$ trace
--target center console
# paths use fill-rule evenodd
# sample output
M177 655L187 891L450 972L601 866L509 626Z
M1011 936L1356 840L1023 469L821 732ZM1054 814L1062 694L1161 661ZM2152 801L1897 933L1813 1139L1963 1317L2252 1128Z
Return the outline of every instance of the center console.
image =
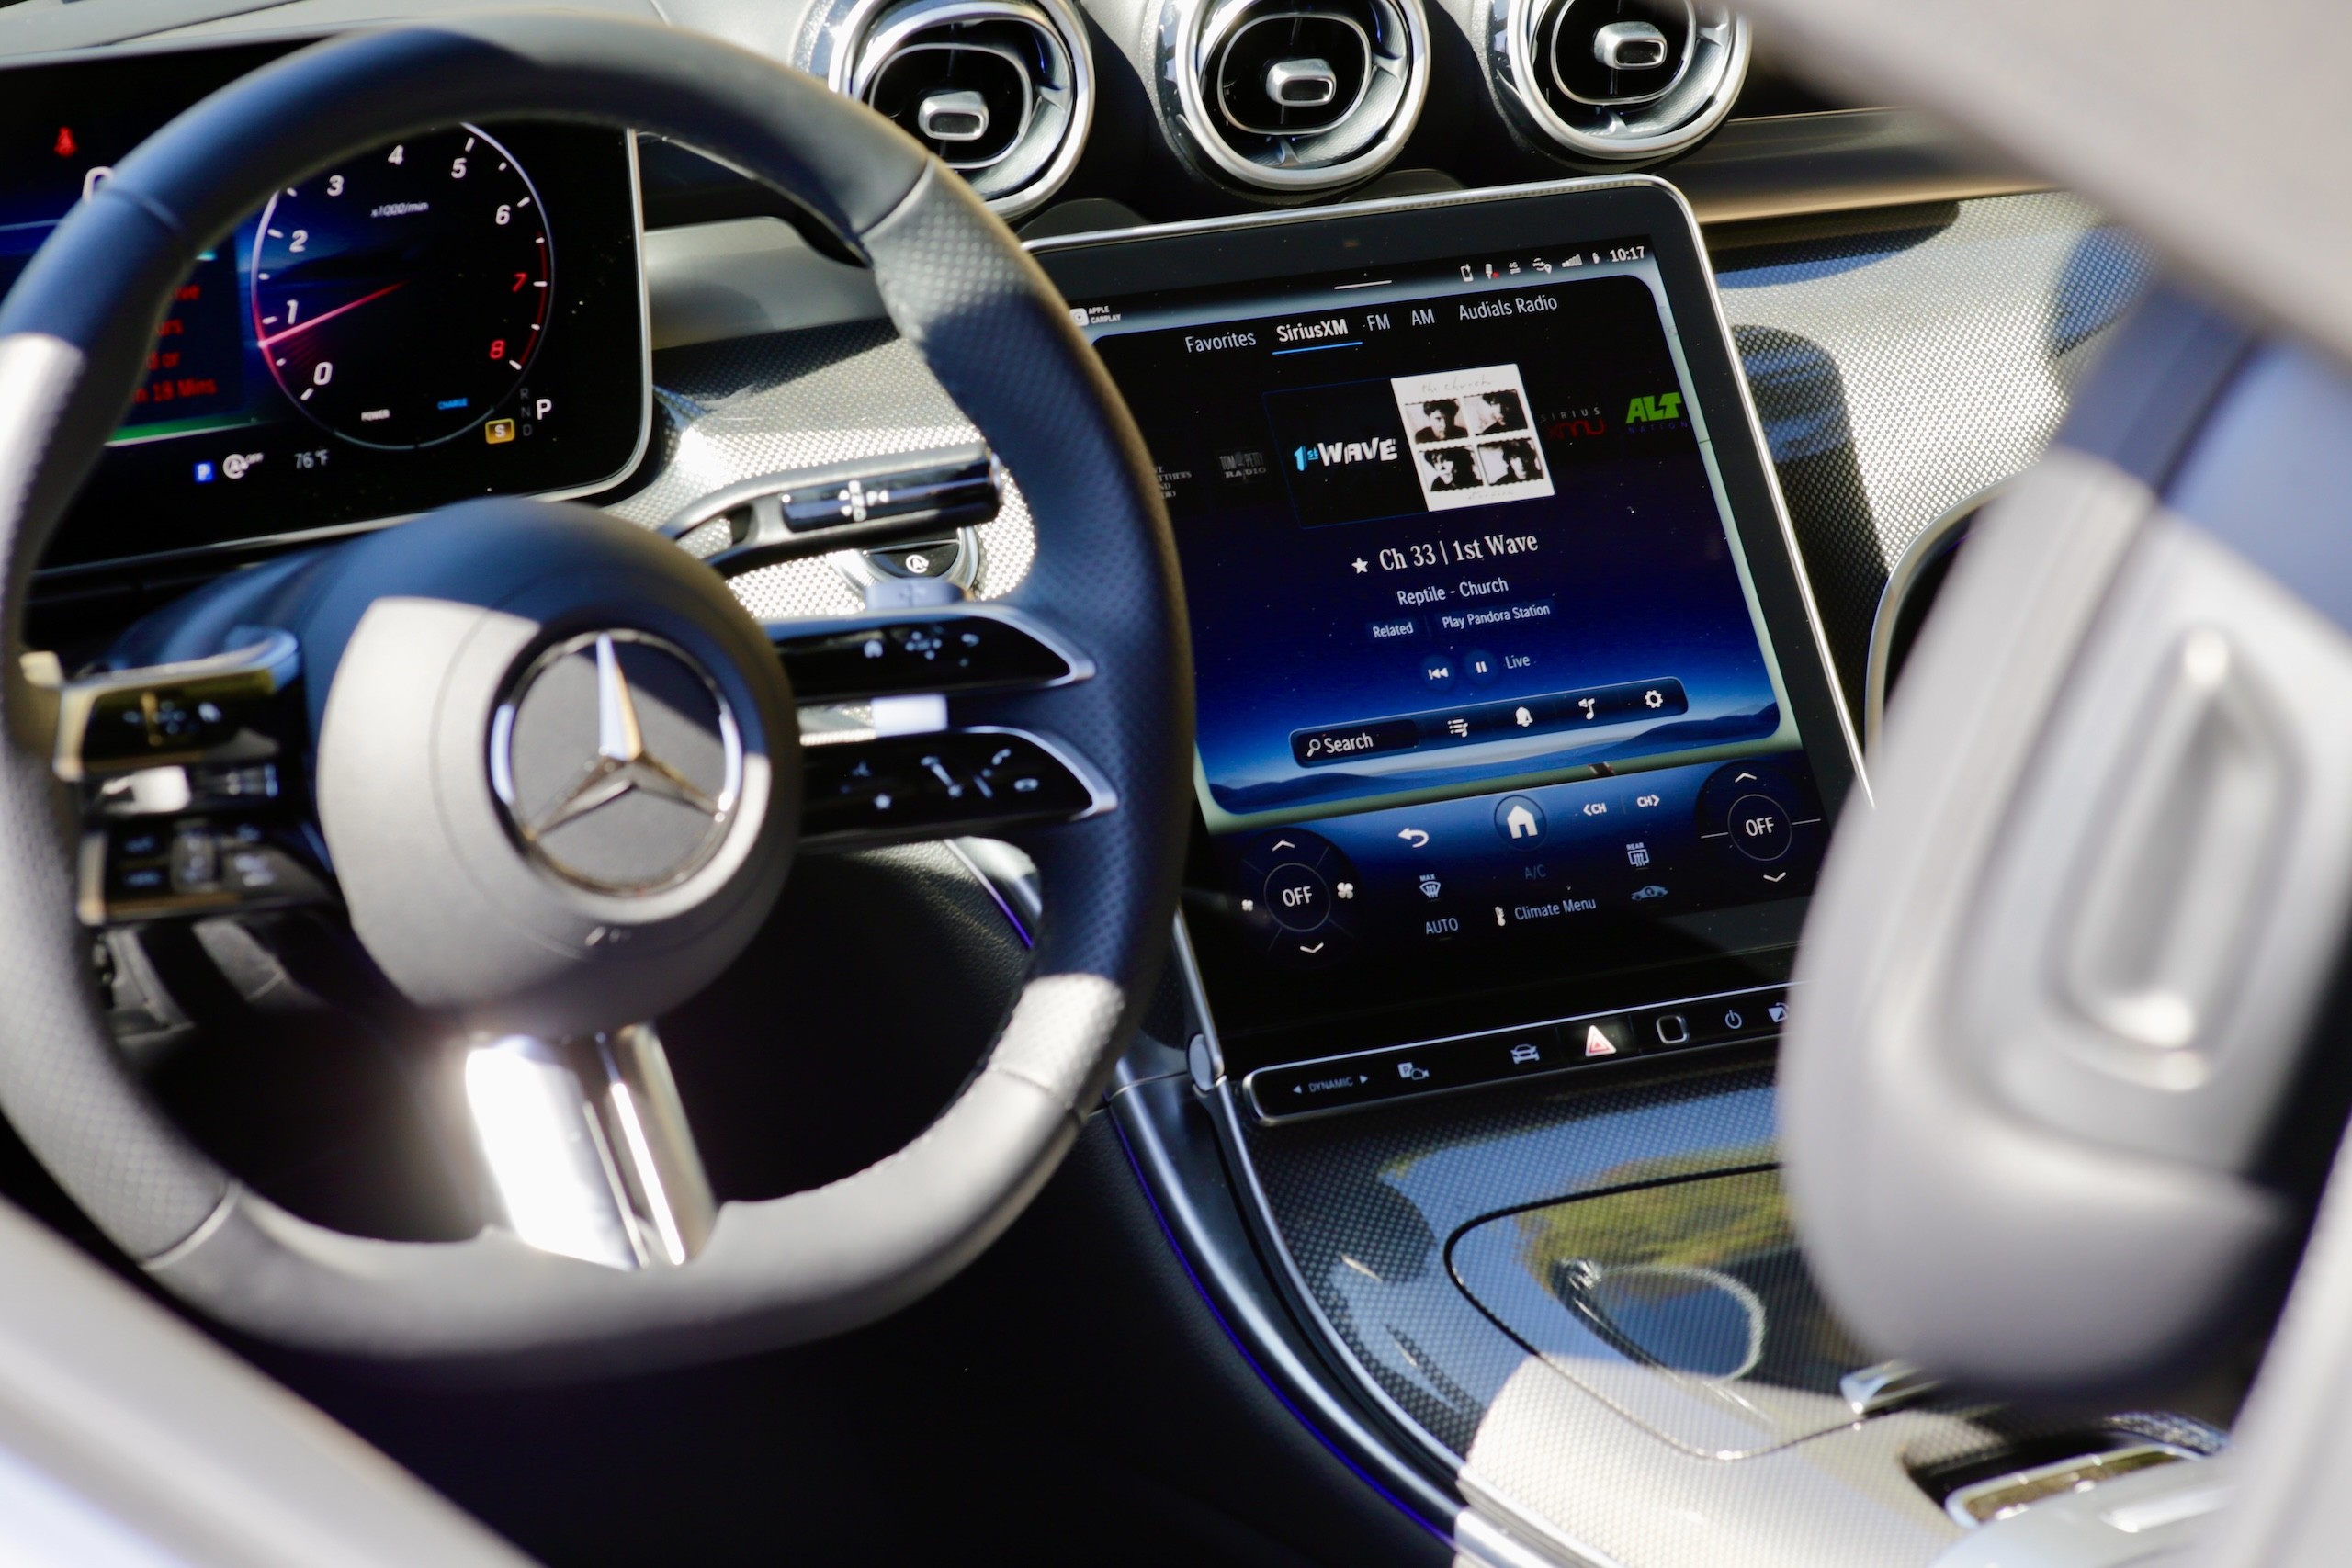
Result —
M1928 1563L2039 1474L2101 1475L2199 1459L2221 1435L2177 1416L2031 1417L1944 1390L1854 1343L1818 1295L1798 1252L1777 1171L1770 1047L1790 1010L1792 953L1831 824L1860 782L1855 745L1693 220L1670 186L1634 176L1048 242L1034 248L1135 412L1170 508L1189 603L1198 705L1194 836L1177 944L1182 996L1148 1032L1190 1050L1134 1066L1111 1100L1137 1169L1208 1303L1291 1406L1396 1502L1475 1560L1668 1564Z

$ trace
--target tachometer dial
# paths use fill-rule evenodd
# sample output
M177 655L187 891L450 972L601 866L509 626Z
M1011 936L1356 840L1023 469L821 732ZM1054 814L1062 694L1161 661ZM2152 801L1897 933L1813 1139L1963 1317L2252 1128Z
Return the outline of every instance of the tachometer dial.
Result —
M447 440L477 427L516 388L532 361L547 321L553 278L552 245L537 193L521 165L486 132L469 126L414 139L355 159L277 195L263 213L254 246L252 304L256 339L277 383L303 414L348 440L373 446L414 447Z

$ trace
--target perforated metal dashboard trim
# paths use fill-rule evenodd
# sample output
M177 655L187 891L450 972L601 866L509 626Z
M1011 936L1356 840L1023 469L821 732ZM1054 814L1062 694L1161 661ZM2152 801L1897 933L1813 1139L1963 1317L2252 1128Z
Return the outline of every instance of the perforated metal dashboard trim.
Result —
M863 321L662 351L655 356L658 470L651 483L606 507L614 514L650 528L689 502L746 479L863 457L914 451L977 440L978 433L888 321ZM828 557L763 569L734 579L734 587L754 616L763 620L848 615L863 610L863 598L841 558ZM1026 577L1036 549L1030 514L1015 481L1008 479L999 516L982 529L985 547L975 598L1001 597Z
M2044 193L1754 226L1716 249L1716 276L1850 708L1860 713L1871 628L1889 570L1919 535L1957 504L2028 468L2050 443L2103 333L2127 311L2153 277L2152 257L2137 241L2075 196Z

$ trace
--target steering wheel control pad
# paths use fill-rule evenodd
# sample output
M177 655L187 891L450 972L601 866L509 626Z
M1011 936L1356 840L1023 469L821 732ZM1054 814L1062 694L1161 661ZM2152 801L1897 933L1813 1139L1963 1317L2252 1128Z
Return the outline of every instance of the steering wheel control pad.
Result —
M298 634L309 660L319 816L354 927L378 964L411 1000L458 1015L470 1029L564 1037L654 1016L693 995L733 960L772 908L788 869L799 804L798 741L791 690L769 641L721 580L657 536L585 508L484 500L374 535L339 550Z

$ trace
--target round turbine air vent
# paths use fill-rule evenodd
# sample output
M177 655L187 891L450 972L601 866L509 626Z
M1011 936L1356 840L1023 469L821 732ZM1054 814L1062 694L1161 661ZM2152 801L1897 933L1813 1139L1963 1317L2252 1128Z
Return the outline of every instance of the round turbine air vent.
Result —
M959 173L1003 216L1020 216L1045 202L1064 183L1080 154L1092 110L1092 79L1083 28L1066 0L888 0L856 6L819 24L809 62L839 92L861 99L908 131Z
M1428 29L1419 0L1170 0L1160 18L1160 99L1182 147L1212 173L1255 188L1306 194L1343 186L1374 175L1397 153L1418 118L1429 74Z
M1611 162L1657 158L1679 152L1711 131L1727 113L1745 76L1749 47L1747 27L1720 0L1493 0L1489 63L1505 103L1532 132L1577 159Z

